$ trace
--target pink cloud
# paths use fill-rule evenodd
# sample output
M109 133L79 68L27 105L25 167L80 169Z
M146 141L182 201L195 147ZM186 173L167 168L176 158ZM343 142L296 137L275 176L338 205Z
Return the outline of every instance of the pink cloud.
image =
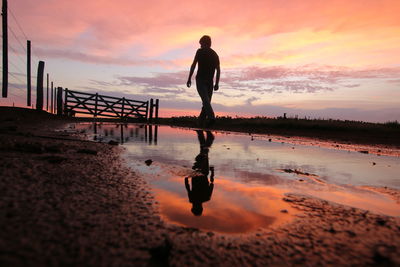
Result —
M253 67L241 69L228 69L222 71L221 82L222 87L238 91L240 94L232 94L228 97L234 97L243 96L243 92L255 92L261 95L266 93L277 92L311 93L323 91L332 91L341 88L353 88L361 86L361 80L366 80L383 79L391 81L400 75L400 68L353 69L341 67L323 66L305 66L294 68L280 67ZM100 81L93 81L93 83L102 86L130 86L146 88L146 92L161 93L190 94L184 90L188 72L186 71L178 71L180 72L160 73L154 73L151 77L129 76L121 76L111 83L107 83Z
M323 30L333 32L369 31L386 27L398 28L400 24L398 17L400 6L399 1L348 1L338 0L326 2L317 0L287 2L267 0L246 1L242 0L208 1L182 1L178 3L173 0L154 0L142 1L120 0L116 2L101 0L82 1L74 0L65 1L55 0L42 1L30 0L15 0L9 4L23 26L29 38L33 39L35 47L57 50L61 49L72 50L94 56L119 57L127 53L132 57L139 58L143 55L157 56L170 50L195 45L203 30L216 29L215 34L220 43L227 47L229 42L254 39L280 33L292 32L307 28L314 31ZM182 38L192 34L197 37L189 38ZM80 60L75 57L70 53L73 60ZM134 51L130 50L135 46Z

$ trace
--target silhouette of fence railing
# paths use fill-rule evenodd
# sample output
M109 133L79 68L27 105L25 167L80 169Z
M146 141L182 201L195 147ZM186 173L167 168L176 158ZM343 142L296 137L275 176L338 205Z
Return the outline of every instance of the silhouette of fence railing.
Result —
M127 99L124 97L120 98L109 96L101 95L97 93L94 94L86 93L65 89L64 106L64 115L74 116L76 114L81 114L92 115L93 117L108 118L115 118L123 120L136 119L152 121L154 114L154 119L158 118L159 99L156 99L155 104L152 98L150 101L142 101ZM156 112L153 112L154 108Z

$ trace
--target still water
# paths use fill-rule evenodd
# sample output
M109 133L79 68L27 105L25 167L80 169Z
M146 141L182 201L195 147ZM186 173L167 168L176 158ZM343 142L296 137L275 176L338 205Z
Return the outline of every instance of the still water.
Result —
M245 233L261 228L273 227L290 221L297 212L286 202L282 200L286 193L298 193L312 196L342 204L392 216L400 216L400 205L387 196L369 190L364 186L384 186L400 189L400 158L376 155L303 145L297 145L271 140L266 136L252 136L245 134L184 129L165 126L152 126L133 124L98 124L84 123L74 126L79 130L85 131L91 139L106 142L112 140L120 142L126 149L125 158L131 168L146 179L151 185L160 209L161 215L165 221L180 225L225 233Z

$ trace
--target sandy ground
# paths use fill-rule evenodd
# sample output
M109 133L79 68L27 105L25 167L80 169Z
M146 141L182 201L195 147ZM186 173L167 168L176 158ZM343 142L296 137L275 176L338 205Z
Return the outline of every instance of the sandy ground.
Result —
M244 235L225 235L167 224L161 220L151 190L143 178L138 176L126 167L120 157L121 150L118 146L81 140L75 134L53 130L64 126L65 121L52 119L46 114L30 114L15 112L8 113L0 110L0 195L0 266L188 266L264 266L269 265L282 266L361 265L400 266L400 218L379 215L313 198L299 195L288 195L283 199L300 212L294 221L276 229L260 229L253 233ZM390 195L398 200L399 191L388 188L369 188Z

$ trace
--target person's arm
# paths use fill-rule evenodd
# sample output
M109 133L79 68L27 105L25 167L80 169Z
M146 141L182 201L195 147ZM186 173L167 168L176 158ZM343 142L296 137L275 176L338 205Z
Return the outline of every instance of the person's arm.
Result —
M188 193L190 192L190 186L188 181L188 177L185 177L185 187Z
M187 83L187 87L190 87L191 85L191 79L193 74L198 60L197 57L197 51L196 54L190 69L190 71Z
M214 166L210 167L211 175L210 176L210 180L212 184L214 181L214 167L212 167Z
M220 71L220 65L219 60L218 58L218 63L216 69L216 80L215 82L214 89L216 92L219 88Z
M209 187L209 197L208 195L210 201L212 194L214 186L214 185L212 182Z

